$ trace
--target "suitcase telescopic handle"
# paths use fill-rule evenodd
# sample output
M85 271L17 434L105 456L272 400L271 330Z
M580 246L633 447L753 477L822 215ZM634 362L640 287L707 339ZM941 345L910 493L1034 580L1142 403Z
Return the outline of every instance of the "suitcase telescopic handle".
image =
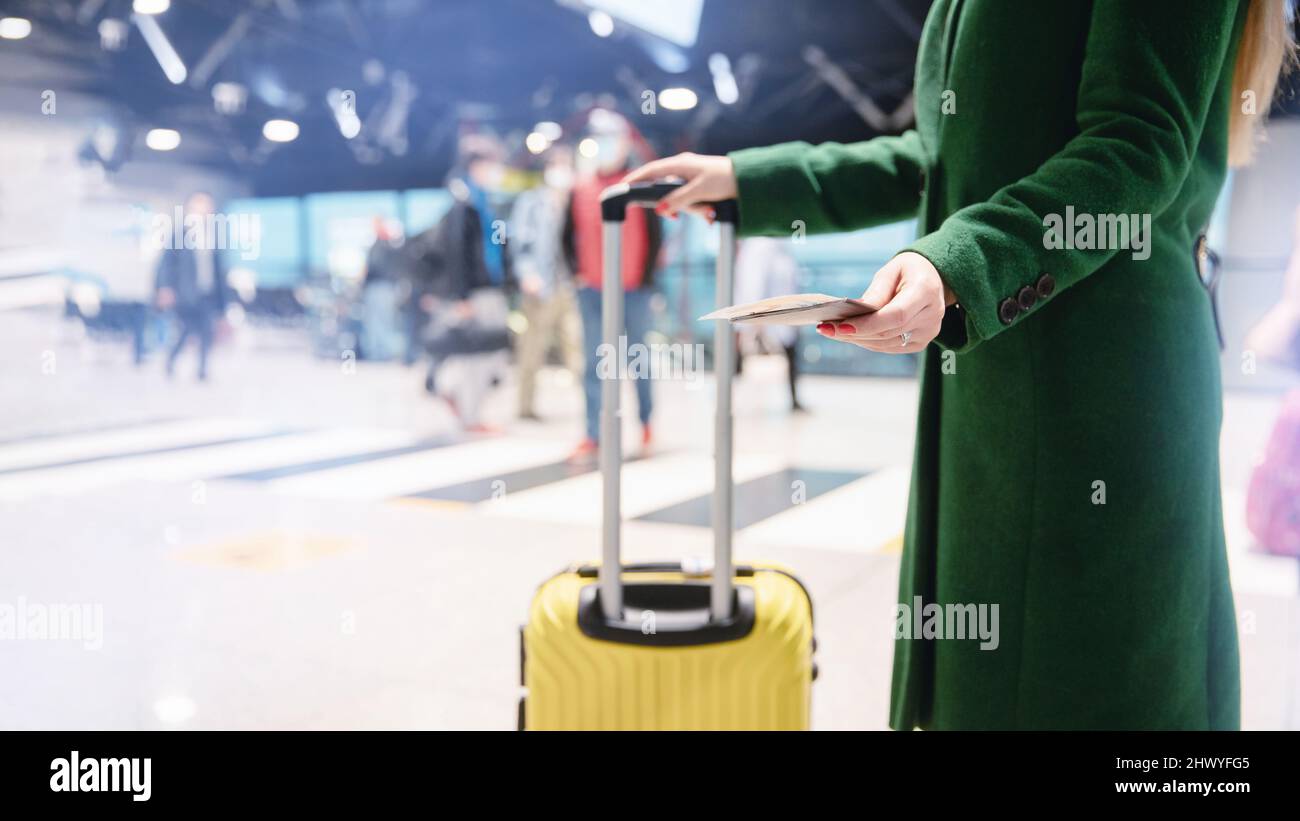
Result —
M716 393L714 449L715 475L712 503L714 553L709 612L714 623L732 618L734 601L732 549L733 513L731 383L734 371L735 338L727 321L715 324L714 364ZM599 456L603 484L602 503L602 560L598 583L602 610L607 620L616 621L623 619L623 591L621 577L621 368L616 368L601 383L600 441ZM621 253L622 228L629 204L652 204L684 184L681 180L667 179L644 183L620 184L605 189L601 196L603 265L602 292L602 338L606 351L619 351L618 338L624 328ZM720 228L715 300L719 307L732 304L735 237L738 210L736 200L710 203Z
M670 178L648 182L628 184L616 184L605 189L601 196L602 219L606 222L622 222L625 218L627 206L631 204L647 204L656 203L665 196L684 185L684 181ZM716 202L706 203L714 210L717 221L734 226L737 221L738 213L737 203L735 199Z

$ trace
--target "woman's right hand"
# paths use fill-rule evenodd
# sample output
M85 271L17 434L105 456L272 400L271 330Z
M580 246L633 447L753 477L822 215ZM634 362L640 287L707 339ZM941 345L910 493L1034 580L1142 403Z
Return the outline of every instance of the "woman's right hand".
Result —
M682 153L675 156L649 162L623 178L624 183L646 182L671 177L682 178L686 183L661 199L655 208L657 214L674 218L682 210L710 219L712 214L708 203L732 199L737 196L737 184L731 160L725 156L700 155L692 153Z

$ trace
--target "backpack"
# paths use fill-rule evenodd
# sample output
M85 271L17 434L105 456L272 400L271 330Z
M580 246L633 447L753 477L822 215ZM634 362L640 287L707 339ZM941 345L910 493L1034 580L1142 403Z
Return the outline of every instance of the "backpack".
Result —
M1247 526L1256 539L1259 549L1268 553L1300 558L1300 389L1292 391L1284 398L1282 408L1270 436L1263 460L1253 471L1247 494Z

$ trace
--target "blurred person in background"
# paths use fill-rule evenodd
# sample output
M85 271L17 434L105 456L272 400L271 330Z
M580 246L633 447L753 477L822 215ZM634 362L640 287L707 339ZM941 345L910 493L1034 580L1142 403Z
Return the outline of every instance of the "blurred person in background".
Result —
M546 363L547 354L553 347L558 349L564 363L576 377L582 371L582 357L578 311L572 275L564 251L562 240L574 172L572 151L568 146L554 145L546 153L542 184L519 194L511 213L513 271L517 279L527 328L519 340L517 365L519 372L519 416L524 419L537 419L534 405L537 373Z
M768 237L749 237L738 244L735 270L734 303L741 304L777 296L798 293L800 266L782 240ZM797 413L804 410L797 397L798 355L799 330L797 326L773 324L748 324L738 326L737 375L741 372L745 355L781 352L786 360L791 409Z
M917 435L898 594L901 613L996 602L1006 614L995 653L983 644L897 627L889 724L896 729L1239 729L1241 712L1238 640L1222 513L1220 348L1213 297L1195 258L1229 167L1250 162L1262 117L1240 103L1248 89L1268 112L1281 68L1295 58L1286 0L1206 2L1105 0L1036 4L940 1L927 16L915 73L916 129L851 145L790 143L712 157L687 154L649 163L627 181L674 176L687 181L657 206L665 215L736 197L741 235L788 236L796 219L810 232L846 232L920 215L919 238L873 274L862 297L876 312L817 327L827 337L879 353L922 353ZM1146 215L1146 240L1078 244L1053 241L1049 227L1069 216ZM873 398L863 396L858 409L869 425Z
M630 125L619 115L598 108L590 114L588 145L594 148L593 171L580 176L572 192L564 233L564 248L578 285L578 301L582 323L584 356L585 436L569 457L571 463L593 462L598 449L600 389L596 353L602 337L601 298L603 271L602 230L600 194L607 187L620 181L630 167L633 142ZM643 343L651 325L651 302L653 294L653 277L662 240L662 228L657 217L640 207L629 209L622 229L621 257L625 326L628 346ZM652 392L649 378L634 379L642 429L642 452L648 452L652 444Z
M165 249L159 259L155 277L154 301L159 310L172 312L176 320L177 334L166 360L166 374L170 379L174 374L176 360L190 337L194 337L198 346L198 380L205 381L208 375L208 361L218 321L223 316L228 298L225 267L220 253L215 247L216 237L209 236L210 218L215 212L214 198L205 192L196 192L188 198L184 211L186 224L184 228L185 247Z
M467 431L487 431L480 418L481 405L489 390L501 381L508 362L507 306L504 289L507 277L503 234L487 206L489 192L498 186L505 167L500 154L492 143L476 141L464 150L461 162L447 185L455 200L438 224L417 239L416 263L424 268L425 292L420 298L420 307L430 317L424 340L430 360L425 382L425 390L444 399ZM453 366L444 374L444 365Z
M1300 208L1295 215L1295 232L1293 240L1293 249L1284 278L1284 289L1281 299L1252 329L1246 340L1246 348L1256 352L1260 357L1300 373Z
M405 256L400 229L395 229L384 217L376 216L373 220L375 239L367 254L362 290L363 318L361 350L362 358L372 360L388 360L397 354L401 336L399 328L399 286L405 276L404 266Z

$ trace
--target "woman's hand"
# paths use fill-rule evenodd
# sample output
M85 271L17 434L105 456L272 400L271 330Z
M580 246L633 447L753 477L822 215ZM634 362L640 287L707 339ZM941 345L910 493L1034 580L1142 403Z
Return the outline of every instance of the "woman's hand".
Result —
M706 203L732 199L737 196L737 185L731 161L727 156L711 156L683 153L674 156L650 162L633 171L622 180L626 183L644 182L670 177L682 178L686 183L660 200L654 209L659 215L674 218L683 210L711 219L711 210Z
M914 252L905 252L896 256L877 271L862 298L866 302L883 306L877 312L835 323L821 323L816 330L824 336L858 345L869 350L885 353L911 353L921 350L938 335L947 306L954 303L955 299L929 260Z

